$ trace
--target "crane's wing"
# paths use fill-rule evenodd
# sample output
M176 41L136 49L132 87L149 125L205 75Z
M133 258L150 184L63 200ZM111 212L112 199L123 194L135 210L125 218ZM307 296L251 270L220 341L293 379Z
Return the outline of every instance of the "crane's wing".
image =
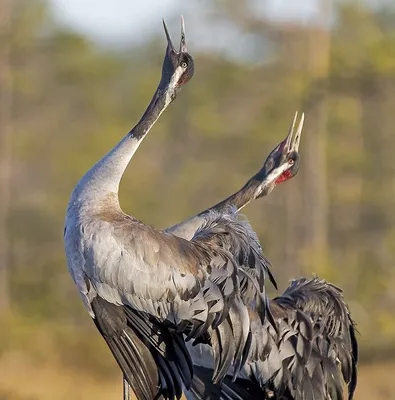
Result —
M316 279L301 279L293 281L283 295L273 300L270 305L273 317L277 324L277 332L268 321L262 322L256 313L250 313L252 339L249 354L237 380L233 381L228 377L222 381L222 385L215 385L203 378L212 371L212 353L207 346L199 345L190 351L197 373L194 378L187 399L207 399L203 394L214 390L221 393L217 398L239 400L255 394L256 398L291 398L299 400L306 399L343 399L343 382L348 385L349 399L352 399L356 387L357 373L356 365L358 356L358 351L353 324L346 304L339 289L324 281Z
M213 383L221 380L229 370L232 360L234 377L238 374L248 353L251 342L250 321L249 311L246 306L247 303L250 309L258 313L262 322L267 318L274 323L268 305L268 300L265 289L267 276L276 287L276 283L270 271L271 263L264 257L256 234L247 221L240 218L235 222L233 213L223 215L213 211L206 213L205 221L195 234L193 241L206 243L213 248L218 247L230 253L236 258L237 274L240 290L230 305L229 312L226 318L217 328L210 330L209 340L214 353L214 365ZM208 336L197 335L198 337L194 344L208 342ZM236 208L229 208L230 212L236 213Z
M238 223L234 224L232 220L227 217L226 211L232 215L237 212L236 208L230 205L224 208L225 215L213 208L209 209L198 215L175 226L166 229L165 232L171 233L189 240L201 240L210 241L233 254L238 256L238 275L240 280L241 292L242 297L245 304L254 304L259 308L263 320L268 309L267 304L267 298L265 289L266 277L277 290L277 284L271 270L272 267L270 262L264 255L258 238L256 234L252 229L247 220L242 220L242 215L238 214Z
M251 341L249 315L242 299L248 295L247 284L240 285L249 279L245 271L254 270L261 279L261 289L265 290L263 280L267 267L265 259L261 257L259 243L250 242L252 229L245 221L239 221L235 213L224 215L213 215L210 221L196 233L191 242L157 230L127 216L121 216L104 227L109 231L105 238L105 251L102 243L97 247L98 239L93 237L91 243L84 250L86 280L91 292L90 297L96 325L105 339L137 396L142 399L148 399L159 390L166 398L181 397L182 383L189 387L192 377L192 364L182 336L186 334L188 338L200 338L209 333L215 352L215 380L220 382L234 360L237 370L241 367ZM267 306L259 298L256 303L257 310Z

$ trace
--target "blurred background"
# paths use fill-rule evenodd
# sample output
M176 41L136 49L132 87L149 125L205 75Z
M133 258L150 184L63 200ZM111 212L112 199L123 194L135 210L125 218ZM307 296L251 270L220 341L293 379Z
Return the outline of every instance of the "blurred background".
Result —
M166 43L160 19L164 15L176 44L179 40L179 14L185 15L189 50L195 59L195 76L145 140L122 182L121 193L123 209L148 223L161 227L172 225L216 203L243 185L261 166L271 149L285 137L295 110L304 110L307 119L301 145L302 169L296 178L278 188L268 197L248 206L244 211L260 237L266 255L271 260L282 292L291 278L315 273L343 288L360 333L361 356L360 381L356 399L395 399L395 209L395 5L393 1L269 0L145 0L0 0L0 327L0 400L119 399L121 395L121 374L81 303L66 267L62 239L64 217L69 195L80 176L137 122L157 86Z

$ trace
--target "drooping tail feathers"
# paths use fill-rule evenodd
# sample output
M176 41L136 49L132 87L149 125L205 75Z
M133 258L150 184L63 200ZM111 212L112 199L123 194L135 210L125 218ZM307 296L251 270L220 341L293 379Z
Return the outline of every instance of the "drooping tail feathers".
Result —
M193 373L193 365L181 334L167 330L164 326L159 327L155 320L146 314L138 312L127 307L114 305L97 296L92 300L92 308L95 314L94 322L105 340L136 396L138 400L169 399L180 399L182 395L182 389L183 385L188 388L191 384Z

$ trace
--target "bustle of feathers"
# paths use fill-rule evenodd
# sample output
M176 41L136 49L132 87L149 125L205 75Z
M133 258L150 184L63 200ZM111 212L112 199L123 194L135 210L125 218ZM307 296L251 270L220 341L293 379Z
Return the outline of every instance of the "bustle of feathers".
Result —
M340 289L316 277L312 279L295 279L282 295L270 301L269 307L276 324L276 330L267 319L263 323L256 312L249 310L251 325L251 341L249 353L237 380L232 380L228 373L220 385L215 385L205 378L210 374L210 367L196 367L191 389L187 394L187 399L211 399L206 394L212 392L221 393L215 398L226 400L259 399L310 400L322 399L327 400L344 400L343 386L345 382L348 386L348 400L353 398L357 380L358 347L355 335L355 327ZM193 359L194 364L199 363L198 359Z
M356 338L356 330L348 306L345 301L341 289L326 281L316 277L312 279L304 278L293 280L282 296L274 299L273 303L288 311L295 310L305 315L310 324L312 329L311 354L305 368L304 378L300 377L300 385L293 385L291 393L298 399L307 398L317 398L317 394L311 397L311 393L318 392L323 399L343 399L343 383L348 384L348 398L352 400L356 387L357 379L358 346ZM292 363L288 363L289 369Z

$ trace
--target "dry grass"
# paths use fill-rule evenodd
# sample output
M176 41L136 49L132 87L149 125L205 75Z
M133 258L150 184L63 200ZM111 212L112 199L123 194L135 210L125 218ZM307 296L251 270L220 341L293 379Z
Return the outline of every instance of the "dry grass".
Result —
M89 399L102 400L119 400L121 396L121 375L108 378L81 373L82 372L51 363L44 363L34 362L22 354L10 353L2 356L0 360L0 400L11 400L85 400ZM356 400L372 400L395 399L395 363L382 363L370 365L364 365L360 367L359 383Z

